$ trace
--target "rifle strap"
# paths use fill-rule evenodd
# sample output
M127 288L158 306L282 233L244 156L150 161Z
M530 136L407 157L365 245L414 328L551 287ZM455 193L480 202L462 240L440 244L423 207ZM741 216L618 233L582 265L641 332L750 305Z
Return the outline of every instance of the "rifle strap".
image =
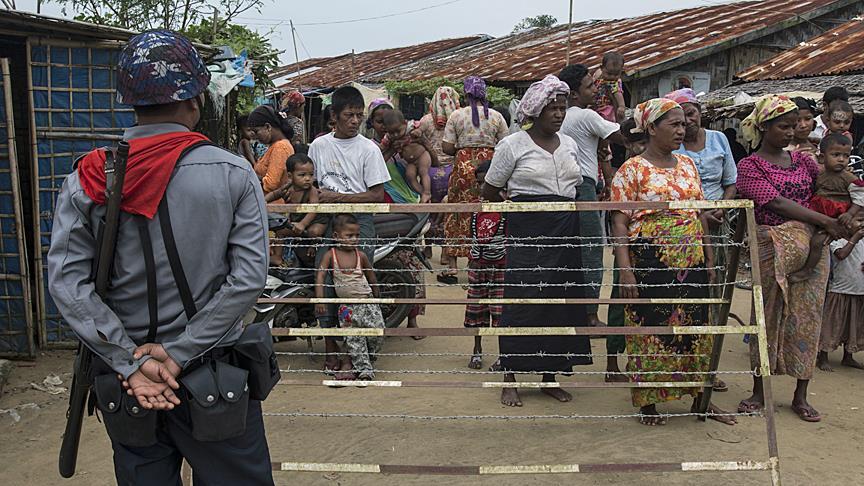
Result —
M149 319L149 327L146 342L150 343L155 342L159 322L158 317L158 295L155 259L148 224L148 220L142 216L136 216L135 218L141 243L145 265Z
M160 225L167 256L181 299L188 321L197 313L196 306L181 261L174 236L169 212L167 202L167 194L161 201L158 208L158 213Z

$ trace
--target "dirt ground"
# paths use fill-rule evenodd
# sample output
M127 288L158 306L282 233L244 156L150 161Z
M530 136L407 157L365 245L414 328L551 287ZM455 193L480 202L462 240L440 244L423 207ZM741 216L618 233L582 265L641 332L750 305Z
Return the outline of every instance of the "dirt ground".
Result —
M767 456L765 420L745 417L734 427L687 418L672 418L667 426L648 428L631 419L434 421L408 421L389 419L293 418L271 416L264 418L273 462L328 462L436 465L485 465L709 461L713 460L765 460ZM91 417L85 420L77 476L63 481L57 473L57 456L68 394L51 395L31 388L53 372L68 386L73 352L54 351L41 354L34 363L19 362L0 402L0 410L16 409L18 421L8 412L0 414L0 483L7 485L94 485L113 484L110 444L101 424ZM810 402L822 412L823 422L811 425L798 419L789 408L795 381L785 376L773 379L783 482L787 485L859 485L864 474L864 410L864 372L838 366L835 373L818 372L810 387ZM510 410L499 404L497 389L375 388L371 389L279 386L264 404L265 413L292 412L349 412L430 415L466 415L633 414L628 390L578 390L572 403L559 403L535 391L523 391L524 408ZM340 474L275 472L277 485L471 485L644 484L654 482L673 485L726 483L740 485L768 484L767 473L590 474L479 477ZM471 338L431 337L421 341L390 337L384 352L470 352ZM377 368L397 370L466 370L467 358L382 357ZM752 381L746 374L723 375L731 390L715 395L715 404L730 411L750 392ZM420 320L420 326L461 327L463 314L462 306L434 306ZM728 336L720 365L722 370L747 370L747 349L740 336ZM280 356L281 367L297 370L321 367L306 357ZM749 316L749 292L737 290L733 310L746 321ZM460 286L430 289L430 297L457 297L465 295ZM663 405L662 410L677 413L688 412L690 400ZM304 341L279 343L279 351L305 352ZM381 374L378 379L430 379L425 375ZM483 376L449 375L431 379L482 380ZM603 338L591 340L596 353L606 353ZM578 371L603 370L604 358L597 358L594 365ZM282 377L320 379L321 375L289 373ZM486 338L485 352L497 351L497 341ZM839 364L840 352L831 355L832 362ZM316 351L323 351L323 341L315 342ZM601 380L602 376L587 376L582 380Z

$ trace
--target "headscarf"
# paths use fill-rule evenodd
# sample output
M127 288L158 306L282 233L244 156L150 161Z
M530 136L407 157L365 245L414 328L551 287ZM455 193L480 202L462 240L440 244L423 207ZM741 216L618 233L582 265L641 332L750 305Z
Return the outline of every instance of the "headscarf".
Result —
M376 98L368 105L367 110L368 113L366 121L366 125L367 129L371 129L373 125L372 122L374 112L381 106L386 106L392 109L393 106L390 100L386 98Z
M742 136L754 150L761 142L763 135L758 127L764 123L790 112L797 110L797 105L790 98L780 95L766 95L756 101L753 111L741 123Z
M283 109L293 109L299 107L305 103L305 97L297 90L293 90L284 94L281 101L281 105Z
M631 129L631 133L642 133L646 132L648 125L654 122L671 110L681 108L679 104L673 100L665 98L655 98L639 104L634 110L633 117L636 124L635 128Z
M484 80L477 76L467 76L463 83L463 88L472 111L472 124L476 127L480 126L479 112L475 102L482 102L484 109L484 115L488 120L489 114L489 104L486 98L486 84Z
M665 99L669 99L674 101L680 105L686 103L690 103L699 106L699 102L694 91L690 88L683 88L669 93L664 96Z
M268 124L275 128L282 129L283 122L287 116L284 112L275 110L271 105L260 105L250 113L247 119L247 123L249 127L259 127Z
M454 111L460 107L459 96L456 90L448 86L440 86L435 93L433 99L430 103L430 112L436 125L440 128L444 128L449 117Z
M531 84L521 99L517 111L517 121L526 129L531 127L526 127L526 122L530 122L529 119L538 117L544 108L559 95L569 95L570 89L568 85L555 76L550 74L540 81Z

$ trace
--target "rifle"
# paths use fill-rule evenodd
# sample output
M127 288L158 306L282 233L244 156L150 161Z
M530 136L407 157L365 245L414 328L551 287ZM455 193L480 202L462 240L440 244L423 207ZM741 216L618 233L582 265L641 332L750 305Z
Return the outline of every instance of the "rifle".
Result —
M99 248L95 265L95 288L98 295L104 299L110 282L111 268L113 262L118 228L123 185L125 178L129 147L127 142L121 141L116 149L106 150L106 158L104 169L106 176L106 214L97 234ZM59 454L59 472L62 477L71 478L75 472L83 420L91 384L91 370L94 353L80 340L75 361L68 408L66 415L67 420Z

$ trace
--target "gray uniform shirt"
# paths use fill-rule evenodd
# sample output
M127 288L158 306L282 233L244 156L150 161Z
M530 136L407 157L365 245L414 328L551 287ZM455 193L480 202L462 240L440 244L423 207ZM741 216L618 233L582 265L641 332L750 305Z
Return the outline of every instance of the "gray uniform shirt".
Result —
M180 366L214 347L234 344L242 330L240 319L254 303L265 285L268 265L268 245L266 227L266 209L260 183L246 160L213 146L195 148L178 162L165 192L178 252L198 311L191 320L187 320L168 260L157 215L148 222L156 265L159 327L156 340ZM66 178L56 204L51 243L47 258L49 291L64 318L81 340L116 371L127 378L147 359L133 360L132 353L146 338L150 320L148 309L145 264L137 226L132 216L121 213L114 264L109 291L104 302L96 293L91 274L97 251L96 227L106 208L96 204L85 194L76 170ZM188 129L178 124L155 124L128 128L123 137L128 140Z

